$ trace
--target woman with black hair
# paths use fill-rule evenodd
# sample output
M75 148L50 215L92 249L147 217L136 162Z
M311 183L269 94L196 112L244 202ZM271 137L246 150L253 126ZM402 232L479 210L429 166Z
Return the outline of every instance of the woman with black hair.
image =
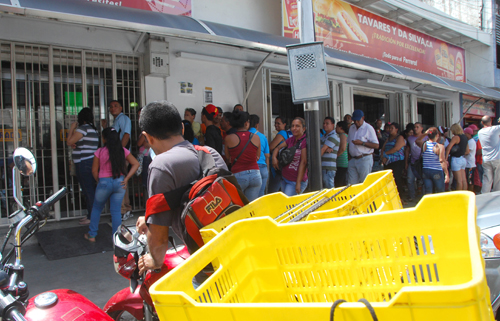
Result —
M270 153L272 158L273 151L276 147L283 142L284 142L292 135L287 129L287 123L286 118L282 116L278 116L275 120L275 129L277 133L275 137L269 144ZM271 167L271 177L269 178L268 193L274 193L279 191L281 187L281 172L272 166Z
M225 147L225 154L231 166L231 170L236 178L243 192L250 202L257 198L262 184L262 180L259 167L257 161L260 156L260 149L261 145L259 137L248 131L250 126L249 121L249 113L236 110L237 111L233 111L230 121L231 126L237 130L237 132L226 136L224 143Z
M93 207L96 183L92 175L92 168L94 153L99 146L99 138L98 133L94 125L92 110L86 106L78 114L77 122L75 122L71 125L66 140L67 145L73 147L72 158L75 165L75 170L77 179L81 187L87 207L87 215L80 220L80 224L87 225L90 223L90 215Z
M95 242L95 238L97 234L100 216L109 198L110 201L110 209L112 220L112 232L114 233L118 228L122 221L121 212L121 207L128 181L134 174L137 170L139 166L137 159L128 150L123 147L117 131L110 127L103 130L102 135L104 146L96 151L92 167L92 175L98 183L95 196L94 205L91 214L90 231L83 236L90 242ZM131 167L130 171L124 176L127 171L126 166L126 160L130 163Z

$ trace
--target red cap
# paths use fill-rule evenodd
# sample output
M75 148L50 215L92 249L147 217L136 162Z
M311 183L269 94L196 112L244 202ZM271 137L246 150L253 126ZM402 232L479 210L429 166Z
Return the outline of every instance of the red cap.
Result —
M473 130L470 126L466 128L464 130L465 135L466 134L473 135Z
M214 114L212 115L216 116L218 115L218 111L217 107L212 104L208 104L205 108L205 110L210 114Z
M477 131L479 128L474 124L472 124L467 127L470 128L474 131Z

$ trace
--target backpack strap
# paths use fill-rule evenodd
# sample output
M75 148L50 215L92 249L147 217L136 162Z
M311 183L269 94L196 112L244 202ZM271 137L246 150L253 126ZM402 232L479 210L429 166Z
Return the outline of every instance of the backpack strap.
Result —
M235 166L234 165L242 154L250 142L254 134L255 133L251 133L251 134L248 140L243 148L239 154L235 159L234 162L232 162L231 166Z
M301 139L296 142L295 147L297 150L299 148L301 143L306 137L305 137Z
M200 178L204 176L205 176L208 171L216 166L214 158L211 153L209 149L204 146L194 145L193 145L197 151L197 155L199 160L200 166L201 174Z

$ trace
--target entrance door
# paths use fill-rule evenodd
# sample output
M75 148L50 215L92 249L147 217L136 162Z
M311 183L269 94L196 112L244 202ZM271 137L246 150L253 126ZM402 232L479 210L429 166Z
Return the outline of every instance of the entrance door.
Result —
M66 136L72 122L76 121L78 112L84 107L88 106L93 110L95 125L100 130L100 119L109 119L107 104L114 98L124 101L124 112L131 118L133 131L131 136L133 145L138 133L136 110L130 108L132 102L140 102L140 81L138 75L138 58L134 57L57 48L52 49L46 46L0 43L0 116L2 120L0 124L0 225L8 224L7 216L17 208L12 196L12 154L15 148L19 146L30 148L36 157L38 164L38 171L33 177L18 179L22 192L22 198L25 206L39 200L44 200L64 185L71 192L57 204L59 209L54 212L55 219L70 218L86 214L87 208L79 185L74 175L71 157L71 147L66 145ZM129 186L134 210L143 210L144 204L140 197L142 190L141 182L135 178Z

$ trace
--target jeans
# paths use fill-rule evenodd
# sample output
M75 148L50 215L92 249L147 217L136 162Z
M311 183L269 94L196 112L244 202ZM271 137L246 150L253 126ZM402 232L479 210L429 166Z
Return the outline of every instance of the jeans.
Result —
M108 199L110 200L110 209L112 220L112 231L115 233L122 221L121 212L121 205L125 194L125 190L121 184L123 182L124 176L120 176L120 178L114 179L110 177L108 178L100 178L97 186L96 191L93 209L92 208L89 236L92 237L96 237L101 214Z
M292 196L297 195L295 187L296 187L296 183L297 182L288 180L282 177L281 186L281 190L284 194L288 196ZM300 193L301 193L306 189L308 182L309 181L302 181L300 187Z
M358 159L353 158L349 160L348 165L348 183L351 185L363 183L367 175L371 172L373 164L373 159L372 155L368 155Z
M425 190L424 194L432 194L433 192L433 188L435 188L435 192L444 192L445 190L445 179L443 170L437 170L425 168L423 168L422 173Z
M323 169L322 172L322 174L323 188L328 189L329 189L333 188L335 184L334 183L336 172L335 170L327 170Z
M273 193L275 193L279 191L281 186L281 172L277 172L272 166L271 169L271 175L268 179L269 181L268 190L268 194Z
M259 192L258 197L260 197L264 195L268 179L269 173L269 172L268 168L266 164L259 164L260 171L262 182L261 188L260 188Z
M75 164L76 176L81 188L82 189L87 208L87 218L90 219L93 206L96 187L96 183L94 178L92 174L92 170L93 158L85 160Z
M244 170L246 171L239 172L234 174L243 192L249 201L250 202L258 198L260 189L262 184L262 180L261 175L259 170Z
M409 164L407 172L407 182L409 194L409 198L412 199L416 199L415 181L421 179L418 174L416 167L415 169L415 164Z
M334 181L335 185L335 187L342 187L347 185L347 174L348 168L346 167L337 167L337 171L336 172Z
M496 191L500 191L500 160L494 160L492 161L483 161L483 176L481 193L483 194L487 193L491 191L495 192Z

